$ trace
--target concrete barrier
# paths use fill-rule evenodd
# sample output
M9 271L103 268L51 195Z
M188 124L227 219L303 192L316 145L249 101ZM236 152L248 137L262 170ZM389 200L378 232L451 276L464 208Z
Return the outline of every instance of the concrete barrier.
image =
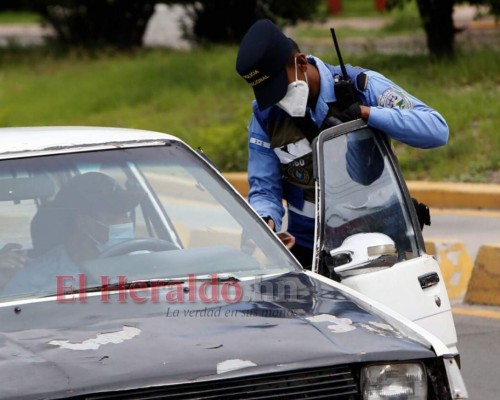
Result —
M248 180L246 172L228 172L223 174L223 175L229 182L243 197L247 197L249 191L249 187Z
M440 266L441 271L447 290L450 300L461 300L466 293L473 267L473 263L471 258L466 250L464 243L455 239L445 238L426 238L425 243L427 253L435 256Z
M465 297L465 302L475 304L482 304L496 306L500 306L500 244L485 244L480 247L474 265L473 271L468 286L467 293Z
M500 209L500 184L463 183L433 182L408 181L407 186L412 196L431 207L448 208L463 208L486 209Z
M408 188L412 196L431 207L446 208L462 208L485 209L500 209L500 184L494 184L467 183L433 182L407 181ZM246 172L232 172L230 173L223 173L227 180L239 191L242 196L247 197L249 189Z

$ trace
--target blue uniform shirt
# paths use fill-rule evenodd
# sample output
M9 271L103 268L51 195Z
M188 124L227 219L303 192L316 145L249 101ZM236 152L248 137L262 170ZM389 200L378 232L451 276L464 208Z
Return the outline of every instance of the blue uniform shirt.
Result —
M382 75L374 71L364 70L348 66L348 74L364 71L368 78L366 88L357 88L361 103L370 107L370 114L367 124L386 133L391 138L418 148L431 148L446 145L448 138L448 125L439 113L416 98ZM253 107L254 113L249 125L249 149L248 176L250 188L249 202L261 217L271 217L275 223L277 231L281 230L282 220L285 210L283 206L283 188L281 167L279 158L271 147L265 124L265 113L261 113L257 119L256 115L259 111L254 100ZM326 64L316 57L309 56L308 61L317 67L320 77L320 91L314 111L308 108L307 113L319 128L329 111L328 104L336 101L334 89L334 75L341 74L340 67ZM295 236L298 244L309 248L313 248L314 236L314 220L309 213L289 209L288 231Z

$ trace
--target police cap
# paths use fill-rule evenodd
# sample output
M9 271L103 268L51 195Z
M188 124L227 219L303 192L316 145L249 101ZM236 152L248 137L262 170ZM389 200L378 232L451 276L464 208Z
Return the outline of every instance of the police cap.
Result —
M293 46L291 39L285 36L275 24L267 19L260 19L252 25L243 38L239 50L236 63L236 71L252 86L259 109L263 110L279 102L286 94L288 85L288 81L286 71L286 64L292 52Z

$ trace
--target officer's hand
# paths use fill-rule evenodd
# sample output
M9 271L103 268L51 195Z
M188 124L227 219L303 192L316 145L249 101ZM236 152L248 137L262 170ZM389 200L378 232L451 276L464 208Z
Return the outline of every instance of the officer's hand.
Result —
M356 103L352 103L349 107L342 111L338 116L338 117L342 122L346 122L355 120L361 118L361 109L360 104L361 103L357 102Z
M271 229L273 231L275 231L275 224L271 217L267 216L268 217L263 217L263 219L266 223Z
M287 232L278 232L277 235L285 246L289 249L290 249L294 246L295 242L295 237L289 233Z
M346 110L352 105L358 102L354 85L351 81L339 81L334 84L334 88L336 99L336 103L340 111Z

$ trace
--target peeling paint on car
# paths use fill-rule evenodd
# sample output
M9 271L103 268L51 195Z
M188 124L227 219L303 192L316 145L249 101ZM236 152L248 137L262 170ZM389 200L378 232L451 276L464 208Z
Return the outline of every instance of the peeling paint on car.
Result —
M233 359L231 360L227 360L217 364L217 374L220 374L245 368L251 367L253 366L257 366L257 364L253 363L254 362L247 360Z
M67 340L53 340L48 343L50 344L64 349L75 350L97 350L101 345L108 344L119 344L126 340L130 340L141 333L141 330L137 328L125 326L121 331L99 334L94 338L88 339L81 342L71 342Z
M347 318L337 318L336 316L327 314L321 314L319 315L307 318L306 319L314 323L328 322L331 324L326 327L333 333L343 333L351 331L357 329L353 324L351 319Z
M403 337L403 336L400 332L396 331L393 327L387 324L379 322L371 321L367 324L360 324L360 327L364 328L370 332L384 336L390 336Z

